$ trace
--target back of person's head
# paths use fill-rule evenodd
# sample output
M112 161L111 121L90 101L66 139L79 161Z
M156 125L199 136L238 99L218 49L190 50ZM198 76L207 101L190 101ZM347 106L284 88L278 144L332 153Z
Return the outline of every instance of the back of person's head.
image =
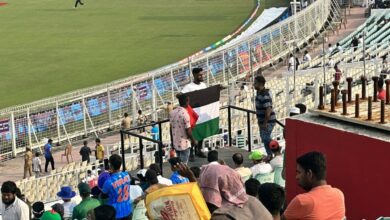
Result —
M252 178L248 179L245 183L245 189L247 194L252 196L257 197L258 191L260 186L260 182L258 180L254 178Z
M316 179L318 181L327 179L326 178L326 159L324 155L320 152L310 152L301 156L296 159L297 164L306 172L307 172L311 171Z
M181 94L177 96L179 103L179 105L183 107L187 105L188 96L185 94Z
M235 153L232 157L233 160L235 164L239 165L243 164L244 159L242 154L240 153Z
M239 135L243 134L242 133L242 130L238 130L237 133Z
M128 117L128 113L124 113L124 117Z
M151 185L159 183L158 182L157 174L155 170L149 169L148 169L145 175L145 177L146 181Z
M58 203L57 203L53 205L52 208L54 211L58 213L61 217L62 219L64 215L64 206L62 204Z
M256 76L255 79L256 82L260 84L265 85L266 81L264 77L265 76L259 75L261 76Z
M195 174L193 175L197 178L201 177L200 176L200 172L201 172L200 168L196 166L192 166L191 168L190 166L190 170Z
M45 210L44 203L40 201L33 203L31 208L32 210L32 214L35 216L33 217L40 218L42 216Z
M1 193L9 193L16 194L18 191L18 189L15 183L16 182L11 181L7 181L3 183L1 187Z
M338 44L337 42L336 46L340 46L339 42Z
M88 142L86 139L85 141L83 141L84 146L87 146Z
M329 47L331 47L333 45L329 43L328 46Z
M307 108L306 105L302 104L303 103L299 103L294 106L298 108L299 108L300 112L300 114L302 114L306 113Z
M269 147L272 152L275 153L276 153L281 151L281 148L279 144L276 140L271 140L270 144L269 142Z
M39 157L40 155L39 151L38 153L37 151L35 154L36 157Z
M201 68L197 67L192 69L192 74L194 75L202 72L204 70Z
M273 183L263 183L265 184L261 184L259 189L258 194L259 199L261 202L273 216L280 214L280 212L282 208L285 201L285 192L283 188L277 184Z
M156 175L161 175L161 171L160 166L156 163L154 163L150 165L149 168L149 169L153 170L158 174Z
M115 220L116 218L116 211L114 207L109 205L100 205L94 209L95 220Z
M101 140L98 138L96 138L95 141L97 143L101 143Z
M293 54L290 54L290 57L293 57Z
M122 164L122 160L121 156L117 154L114 154L110 156L109 161L111 169L113 169L115 171L119 170Z
M211 162L218 161L218 151L214 150L213 150L209 152L207 158L208 158L208 162Z
M140 115L142 114L142 110L140 108L138 111L139 116Z
M173 166L180 164L182 162L180 158L178 157L174 157L172 158L171 158L167 161L170 163L171 167L175 167Z
M304 54L308 54L308 53L307 49L304 53Z

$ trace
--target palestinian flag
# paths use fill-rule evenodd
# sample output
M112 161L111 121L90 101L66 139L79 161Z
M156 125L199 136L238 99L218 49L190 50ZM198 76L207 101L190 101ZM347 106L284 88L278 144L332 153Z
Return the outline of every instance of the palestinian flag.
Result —
M192 131L193 136L197 140L202 140L213 135L218 134L219 128L219 115L220 101L219 103L220 97L220 86L216 85L208 88L187 93L186 94L190 100L190 105L194 111L198 116L195 127Z

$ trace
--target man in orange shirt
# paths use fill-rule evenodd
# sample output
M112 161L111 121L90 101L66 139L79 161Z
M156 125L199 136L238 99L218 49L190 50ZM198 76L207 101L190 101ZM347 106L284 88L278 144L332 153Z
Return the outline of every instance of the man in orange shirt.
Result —
M300 187L302 187L307 192L296 196L290 203L284 213L281 219L293 220L297 219L304 220L342 220L345 216L345 210L344 195L339 189L331 187L326 181L326 160L324 155L319 152L308 152L297 159L297 171L296 178Z

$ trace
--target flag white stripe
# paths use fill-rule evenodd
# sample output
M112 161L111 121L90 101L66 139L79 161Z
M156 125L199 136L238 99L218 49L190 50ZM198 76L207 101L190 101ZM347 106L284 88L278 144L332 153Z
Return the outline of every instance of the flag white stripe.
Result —
M220 103L218 100L217 102L211 103L207 105L198 107L193 109L199 116L198 120L196 124L204 123L205 122L216 118L219 117L219 113Z

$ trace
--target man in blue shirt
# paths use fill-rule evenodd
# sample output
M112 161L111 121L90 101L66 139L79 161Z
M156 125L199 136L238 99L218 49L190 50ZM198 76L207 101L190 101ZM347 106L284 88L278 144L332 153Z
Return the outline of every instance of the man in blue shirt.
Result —
M54 161L51 150L52 146L52 141L53 143L52 139L49 139L47 144L44 147L44 151L45 161L46 159L45 164L45 172L48 172L47 169L50 161L51 165L53 171L55 169L54 165Z
M169 159L169 162L171 166L172 174L170 178L170 179L172 182L172 184L188 183L189 181L189 179L180 175L178 172L177 168L175 166L180 164L182 162L180 158L178 157L174 157Z
M132 214L132 206L129 194L130 190L130 177L128 173L120 171L122 160L121 156L115 154L109 157L110 172L111 174L109 179L107 179L103 186L102 192L108 196L107 204L113 206L116 211L116 220L131 220Z
M271 136L274 126L276 122L276 117L272 107L272 98L269 89L266 89L265 86L266 81L264 77L260 75L255 77L254 83L254 87L257 92L255 101L256 109L256 114L258 122L260 129L260 136L266 150L268 157L272 156L272 152L269 147L269 143L272 141Z
M155 140L159 140L159 128L157 124L154 124L152 127L151 131L152 139ZM151 124L152 122L152 124L156 122L152 121Z

